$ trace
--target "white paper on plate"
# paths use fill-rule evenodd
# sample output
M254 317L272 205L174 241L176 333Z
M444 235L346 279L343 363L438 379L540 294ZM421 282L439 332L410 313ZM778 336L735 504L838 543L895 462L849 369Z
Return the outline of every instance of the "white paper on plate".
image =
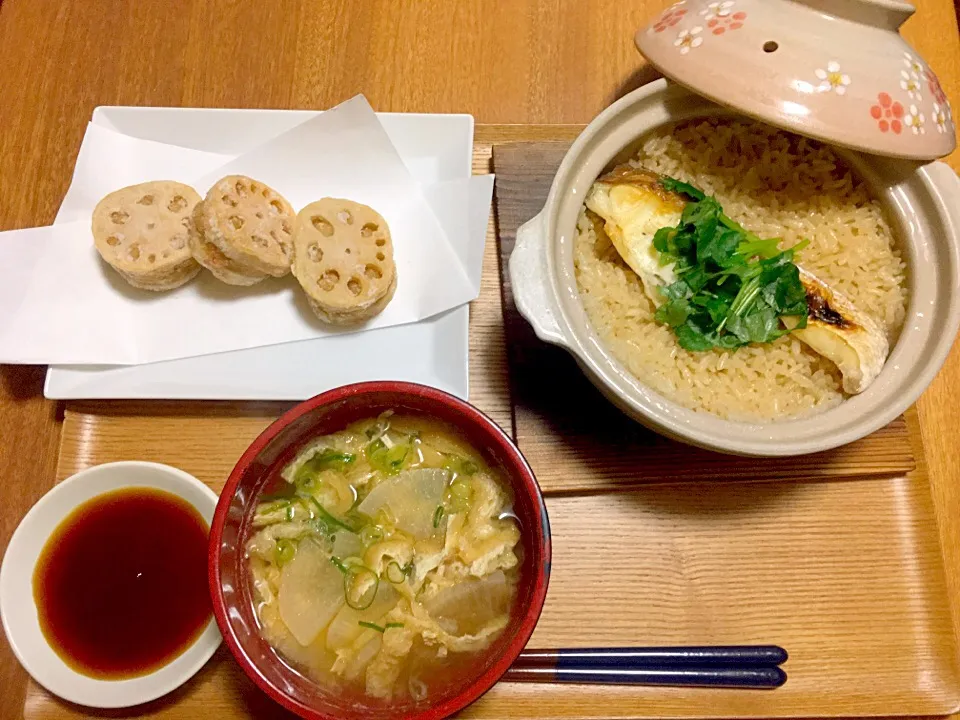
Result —
M262 348L133 366L58 366L52 397L130 397L132 387L140 398L171 398L171 387L177 387L174 397L195 399L300 400L335 387L360 381L398 379L430 384L468 399L465 323L451 317L467 310L459 307L424 322ZM493 176L476 176L424 187L424 192L456 252L482 261L491 205ZM258 380L270 372L269 383ZM478 273L482 263L475 262Z
M0 285L0 363L138 364L342 334L316 320L292 278L267 280L248 289L224 285L205 273L196 281L171 293L156 294L131 288L99 259L90 239L89 215L103 185L91 193L80 189L69 195L64 213L85 218L47 228L0 233L0 268L16 268L16 278ZM382 313L363 326L363 330L414 322L472 300L479 293L478 273L467 271L364 97L359 96L196 178L201 166L209 167L210 154L131 138L98 127L87 146L81 170L84 180L108 172L125 179L108 185L114 189L156 167L158 152L170 179L180 179L204 190L220 176L233 173L247 174L273 186L298 207L326 195L346 197L375 207L389 223L394 242L399 285L393 300ZM109 147L97 149L95 143L122 144L123 160L117 160Z

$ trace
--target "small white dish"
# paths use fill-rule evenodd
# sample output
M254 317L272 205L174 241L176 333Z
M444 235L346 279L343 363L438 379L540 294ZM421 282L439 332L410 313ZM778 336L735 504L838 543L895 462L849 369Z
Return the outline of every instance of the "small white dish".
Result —
M133 366L50 366L43 393L49 399L174 399L197 400L304 400L326 390L364 380L402 380L429 385L468 399L468 306L461 306L419 323L355 334ZM97 107L90 122L134 137L228 155L237 155L319 114L315 111L129 107ZM427 186L471 177L474 123L471 115L377 113L384 128L415 180ZM485 221L479 237L451 238L451 242L483 243L486 227Z
M80 504L101 494L122 488L147 487L167 491L184 499L196 509L208 524L212 521L218 498L214 492L196 478L177 468L151 462L127 461L95 466L73 475L56 486L37 502L23 518L12 537L0 566L0 616L6 637L18 660L37 683L65 700L90 707L115 708L137 705L163 696L186 682L209 660L222 640L213 617L194 643L170 663L145 676L121 680L101 680L81 674L68 666L50 647L41 631L32 586L34 567L47 540L59 524Z

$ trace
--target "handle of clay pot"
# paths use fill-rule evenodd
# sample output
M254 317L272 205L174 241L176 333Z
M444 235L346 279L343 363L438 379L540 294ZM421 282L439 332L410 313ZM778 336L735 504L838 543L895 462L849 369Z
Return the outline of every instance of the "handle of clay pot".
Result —
M520 312L532 326L537 336L547 342L563 345L565 341L556 318L558 313L557 305L548 271L546 225L544 213L542 212L518 228L515 246L509 260L509 272L514 299Z

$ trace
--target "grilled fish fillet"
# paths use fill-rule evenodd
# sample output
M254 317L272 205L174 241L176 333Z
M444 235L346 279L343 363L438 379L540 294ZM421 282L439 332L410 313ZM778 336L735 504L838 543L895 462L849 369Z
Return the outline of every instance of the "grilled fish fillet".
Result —
M660 176L655 173L625 165L617 167L596 181L587 195L586 206L604 220L604 229L622 258L641 280L645 291L656 307L665 301L658 288L672 284L676 279L673 264L660 265L659 254L653 246L653 236L661 227L676 227L687 201L681 195L665 190L659 182ZM791 317L780 318L797 338L836 365L841 372L843 388L848 394L861 393L877 378L885 362L889 348L885 332L874 320L860 310L846 297L812 274L800 267L800 278L807 294L809 314L806 328L794 329L798 321Z
M657 307L665 301L658 289L676 282L673 263L661 266L659 255L653 245L654 233L664 227L674 227L679 223L686 201L678 194L666 191L660 184L658 174L628 166L619 166L596 181L587 195L586 206L605 221L604 230L625 262L640 277L646 293Z
M841 372L843 389L850 394L862 393L876 378L882 369L889 351L888 343L884 330L870 317L861 311L845 296L833 290L824 282L801 267L800 278L807 294L808 312L807 327L791 332L800 340L835 364ZM781 317L785 327L792 329L797 324L797 318Z

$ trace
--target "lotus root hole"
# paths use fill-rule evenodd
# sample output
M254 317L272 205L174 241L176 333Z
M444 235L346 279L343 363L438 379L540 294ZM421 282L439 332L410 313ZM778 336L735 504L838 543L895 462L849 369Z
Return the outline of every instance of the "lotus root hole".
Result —
M264 216L262 212L259 211L255 213L255 214L258 219L262 219Z
M237 194L241 197L246 197L247 193L246 188L242 182L238 180L235 184L235 190Z
M311 219L313 226L323 235L327 237L333 236L334 230L332 223L322 216L313 216Z
M129 214L124 211L115 211L110 214L111 221L116 224L122 224L126 223L129 218Z
M185 229L190 230L191 228L191 221L189 217L185 217L181 219L181 224Z
M109 236L106 240L106 242L109 246L114 247L120 244L120 239L115 236Z
M170 251L168 250L163 250L162 253L162 257L165 259L169 257L170 255Z
M377 260L381 261L385 260L385 256L383 252L378 252L376 255Z
M326 292L332 291L340 279L339 273L335 270L330 269L326 271L323 275L317 282L319 287Z
M128 255L130 260L134 261L139 260L140 256L140 250L138 244L132 244L128 251Z
M284 220L281 225L281 228L284 233L288 235L292 234L292 229L288 222Z
M359 296L362 290L362 285L359 277L353 277L348 281L347 286L350 292L355 296Z
M146 226L148 230L151 230L155 228L155 223L153 222L149 222Z
M344 209L337 213L337 218L341 224L349 225L353 225L353 216L348 210Z
M275 230L270 230L270 235L273 240L279 242L279 239Z
M375 223L367 223L362 226L361 231L361 236L366 237L371 237L380 227Z
M254 244L262 248L268 248L269 244L268 240L258 235L253 235L251 238Z
M256 193L258 191L259 187L256 182L252 182L250 185L250 190L252 193Z
M365 269L365 274L368 278L372 279L381 279L383 275L381 269L377 266L372 264L368 264Z
M181 235L177 235L170 239L170 244L175 250L179 250L185 247L186 243L186 239Z
M235 199L228 195L224 195L222 198L223 203L227 205L232 207L236 207L238 203Z
M346 248L344 252L348 255L352 254L352 250L350 248Z
M178 214L185 210L188 204L187 200L183 197L179 195L175 195L167 206L168 210Z
M269 199L271 194L269 188L265 187L264 188L262 192L263 197Z
M376 246L381 247L383 247L386 243L386 239L382 237L378 237L375 242Z
M317 244L313 243L307 247L307 255L310 260L314 262L320 262L323 257L323 252Z
M155 263L156 259L156 255L151 253L147 258L148 262L152 264Z
M234 229L238 230L242 228L245 222L243 218L237 215L229 217L229 221Z
M282 203L276 199L270 200L270 205L277 214L283 214L284 210Z
M148 206L153 204L154 198L152 195L145 195L140 198L137 202L139 204Z

